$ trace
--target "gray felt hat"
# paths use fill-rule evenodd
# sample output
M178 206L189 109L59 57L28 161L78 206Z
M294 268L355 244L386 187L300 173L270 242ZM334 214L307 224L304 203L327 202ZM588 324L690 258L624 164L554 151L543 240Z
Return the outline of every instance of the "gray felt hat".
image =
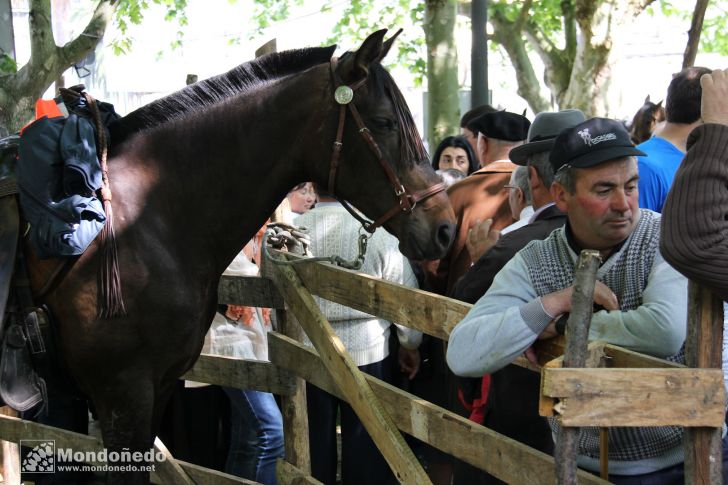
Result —
M550 151L553 145L555 138L565 129L570 128L586 120L584 113L577 109L568 109L557 112L542 112L537 114L528 132L527 143L510 150L509 157L513 163L520 165L526 165L528 156L535 153Z

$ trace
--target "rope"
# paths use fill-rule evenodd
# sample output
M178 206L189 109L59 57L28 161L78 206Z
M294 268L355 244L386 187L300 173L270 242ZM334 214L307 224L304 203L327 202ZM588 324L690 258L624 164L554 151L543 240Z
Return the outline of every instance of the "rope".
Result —
M327 262L348 269L359 270L364 262L368 241L371 235L360 233L359 238L359 252L355 260L348 260L336 255L325 257L310 257L293 260L280 259L273 257L269 251L268 247L306 256L310 255L308 248L310 244L310 239L307 228L295 226L283 223L273 223L268 225L264 235L264 243L262 249L263 256L274 264L284 266L292 266L298 264L316 262Z
M112 195L109 182L107 160L107 143L105 131L99 110L95 100L92 96L84 92L83 94L95 123L99 156L102 173L102 183L100 194L107 220L101 231L99 239L102 259L100 266L99 297L98 302L98 316L104 320L126 315L121 286L118 259L118 252L115 235L113 211L111 203Z

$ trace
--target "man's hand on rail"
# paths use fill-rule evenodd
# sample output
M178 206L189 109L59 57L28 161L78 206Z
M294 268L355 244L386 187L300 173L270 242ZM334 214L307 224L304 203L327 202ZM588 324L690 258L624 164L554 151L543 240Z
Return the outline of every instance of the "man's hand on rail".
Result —
M420 354L418 349L407 349L400 345L398 358L400 371L407 374L408 379L412 380L418 372L420 367Z

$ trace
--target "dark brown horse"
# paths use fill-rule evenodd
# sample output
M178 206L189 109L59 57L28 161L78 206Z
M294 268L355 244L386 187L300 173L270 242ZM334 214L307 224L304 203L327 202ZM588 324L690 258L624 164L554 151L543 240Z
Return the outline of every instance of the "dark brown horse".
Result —
M666 114L662 102L654 103L650 101L650 96L648 95L645 100L643 105L635 114L629 129L632 142L636 145L648 140L652 136L657 125L666 120Z
M438 183L401 93L380 63L394 39L383 42L385 30L369 36L357 51L344 54L337 62L330 62L334 47L299 50L269 55L238 67L225 74L198 83L140 109L121 119L111 132L114 144L109 163L123 295L128 316L97 319L97 278L101 257L93 244L45 299L59 325L59 345L64 364L98 410L105 444L109 449L147 450L175 381L195 363L215 310L219 277L240 249L263 224L291 187L308 180L332 187L337 196L348 201L399 238L402 253L416 259L442 257L453 240L455 219L445 193L432 186ZM31 277L34 290L46 284L55 262L31 260ZM339 85L353 86L353 102L342 109L333 96ZM111 482L144 482L148 475L111 475ZM338 131L341 148L340 156L331 156ZM363 129L358 126L350 106L358 113Z

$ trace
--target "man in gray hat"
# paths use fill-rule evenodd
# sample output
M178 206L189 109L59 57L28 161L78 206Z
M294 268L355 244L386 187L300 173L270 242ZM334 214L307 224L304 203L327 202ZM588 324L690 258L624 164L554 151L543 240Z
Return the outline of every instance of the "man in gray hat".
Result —
M551 189L556 206L568 215L566 225L554 231L544 240L531 242L514 256L496 276L488 291L451 333L447 355L448 364L456 375L478 376L501 369L528 350L536 339L549 338L563 332L563 325L571 308L575 262L582 249L598 250L603 262L598 270L594 296L596 310L592 318L589 337L658 357L676 359L686 336L687 280L664 261L659 252L660 218L655 212L638 208L637 171L636 156L645 154L635 148L622 124L613 120L593 118L561 133L556 139L549 158L556 177ZM609 428L609 480L616 483L679 483L665 480L683 472L682 428L667 426L647 428ZM598 473L600 464L599 433L598 428L582 428L578 449L578 465ZM553 420L550 425L555 432L558 424Z
M537 115L529 129L527 143L511 150L509 156L515 164L527 167L534 211L529 224L499 238L496 243L479 258L470 269L455 285L452 297L470 303L478 301L490 287L496 275L514 255L531 241L545 239L553 230L563 226L567 216L554 204L550 190L555 175L548 158L556 136L564 129L575 126L586 119L580 110L569 109L557 112L542 112ZM462 378L459 382L462 397L472 403L471 418L500 433L549 454L553 453L553 442L550 429L545 419L538 415L538 405L540 378L537 373L515 366L508 366L490 375L489 395L482 395L481 378ZM502 483L491 477L477 477L484 474L467 465L457 465L455 475L456 483ZM490 233L485 239L492 239ZM482 416L482 422L475 417Z

